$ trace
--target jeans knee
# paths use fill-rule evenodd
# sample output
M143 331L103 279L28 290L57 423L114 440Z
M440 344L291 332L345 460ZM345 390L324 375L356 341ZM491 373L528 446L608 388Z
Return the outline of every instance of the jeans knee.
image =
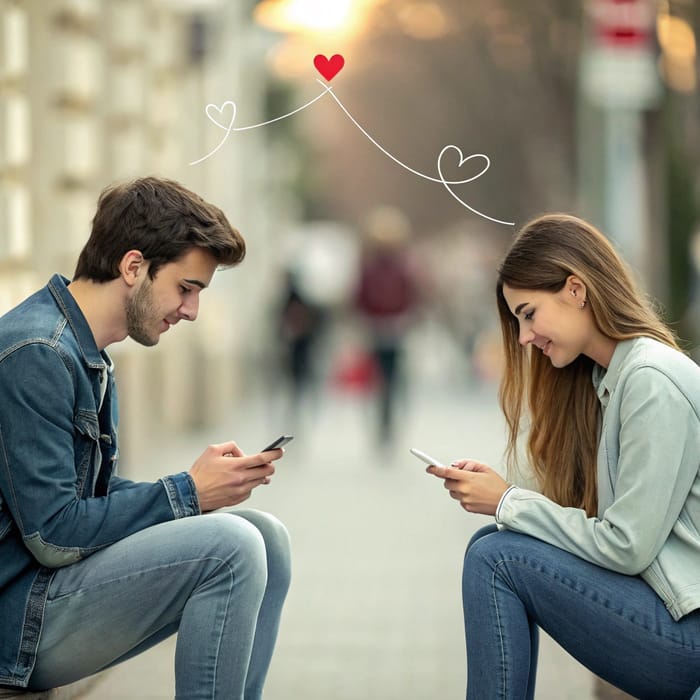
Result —
M465 553L462 580L463 596L467 599L483 589L483 585L491 581L498 559L496 555L496 547L499 543L500 534L495 527L489 526L480 530L472 537Z
M467 551L469 551L476 542L485 537L492 534L498 533L498 527L494 524L489 524L478 529L471 538L467 546Z
M210 530L208 540L208 544L216 556L227 562L232 571L234 578L255 581L261 589L265 588L267 581L267 567L266 546L261 532L252 524L246 520L239 518L232 518L226 513L212 513L202 517L207 519Z
M269 574L270 578L275 580L278 585L288 586L291 576L291 561L290 538L287 528L279 519L268 513L255 510L242 510L231 513L249 522L260 532L265 545Z

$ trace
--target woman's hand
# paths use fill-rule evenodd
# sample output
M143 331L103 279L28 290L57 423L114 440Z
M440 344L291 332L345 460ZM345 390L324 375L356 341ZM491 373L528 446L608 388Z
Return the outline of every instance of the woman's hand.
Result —
M427 468L427 472L444 480L444 485L449 491L451 497L459 501L462 507L468 512L494 516L503 493L508 489L509 485L499 474L485 464L470 460L462 460L454 463L449 467L439 467L432 465Z

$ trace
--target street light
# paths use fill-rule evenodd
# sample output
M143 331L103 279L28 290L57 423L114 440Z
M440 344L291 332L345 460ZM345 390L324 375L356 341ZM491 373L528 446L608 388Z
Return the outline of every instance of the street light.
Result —
M255 8L254 17L257 22L271 29L285 33L336 32L343 31L354 23L358 3L353 0L335 0L331 3L326 0L264 0Z
M375 6L386 0L263 0L256 7L253 14L255 21L266 28L285 34L312 35L317 39L320 34L333 40L353 35L357 31L371 6Z
M253 19L257 24L282 36L268 54L268 59L277 76L284 79L291 80L308 74L311 63L310 57L319 52L330 55L346 51L353 38L361 29L369 10L385 0L262 0L253 10Z

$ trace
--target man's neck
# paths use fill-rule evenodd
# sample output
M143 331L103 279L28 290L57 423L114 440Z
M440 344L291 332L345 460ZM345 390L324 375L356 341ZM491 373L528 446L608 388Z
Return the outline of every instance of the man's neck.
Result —
M119 279L100 284L86 279L79 279L70 283L68 288L85 317L92 332L99 351L111 344L123 340L127 335L125 318L124 301L118 289Z

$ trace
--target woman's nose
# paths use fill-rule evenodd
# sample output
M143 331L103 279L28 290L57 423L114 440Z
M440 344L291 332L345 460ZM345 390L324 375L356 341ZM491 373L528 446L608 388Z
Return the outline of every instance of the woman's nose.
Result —
M533 341L535 334L531 330L521 329L519 337L519 343L524 347Z

